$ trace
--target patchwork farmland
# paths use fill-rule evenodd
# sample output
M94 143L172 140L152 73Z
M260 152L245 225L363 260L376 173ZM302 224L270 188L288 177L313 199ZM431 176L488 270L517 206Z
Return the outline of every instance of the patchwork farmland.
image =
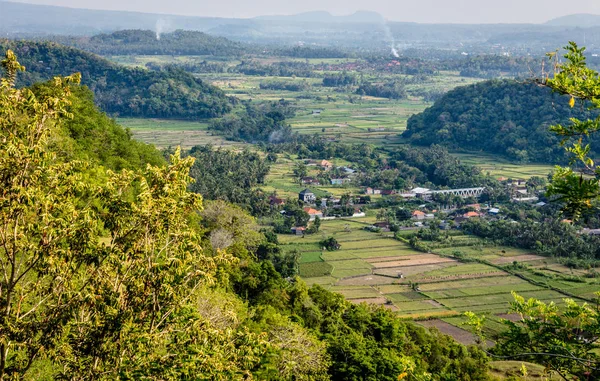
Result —
M570 278L572 271L554 260L517 249L489 245L482 241L479 245L473 245L473 237L456 237L456 246L434 250L430 253L418 252L405 243L394 239L390 233L373 233L363 230L364 224L359 220L323 221L320 234L303 237L281 235L280 239L287 250L298 250L302 253L299 268L301 277L310 285L317 284L341 294L354 303L369 303L383 306L397 312L401 317L416 320L428 327L435 327L466 344L474 342L474 336L464 327L464 312L471 311L487 316L484 329L491 336L503 329L500 320L513 317L506 314L513 299L512 291L526 298L533 298L562 305L567 297L582 302L594 298L594 292L600 290L600 285L593 279L583 283ZM325 237L334 237L341 245L341 250L330 252L322 250L318 242ZM465 242L469 242L469 246L459 246ZM581 276L586 270L579 270Z

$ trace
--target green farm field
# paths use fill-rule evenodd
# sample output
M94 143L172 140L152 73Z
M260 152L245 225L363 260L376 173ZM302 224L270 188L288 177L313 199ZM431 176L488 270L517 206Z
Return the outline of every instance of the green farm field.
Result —
M229 141L208 131L208 121L202 121L197 122L155 119L129 118L118 118L117 122L131 131L134 138L145 143L151 144L160 149L170 147L180 146L185 150L197 145L205 145L210 144L215 146L230 147L240 147L246 145L243 143Z
M484 329L492 336L504 328L500 321L509 308L509 303L513 300L512 291L528 298L535 298L547 303L564 304L564 299L570 298L580 302L587 301L600 286L593 278L583 283L562 282L548 278L544 284L532 273L525 271L522 277L514 276L500 265L482 263L462 262L448 257L460 250L462 258L487 261L501 259L510 265L515 261L534 271L542 269L554 274L570 275L569 269L550 258L532 261L530 252L499 246L460 246L435 250L439 255L419 252L385 234L370 233L363 230L359 218L355 223L339 220L322 221L322 232L314 236L300 237L281 235L279 240L284 243L284 250L297 250L301 252L301 275L308 284L318 284L343 295L352 302L382 305L409 319L433 319L435 326L460 340L473 340L471 333L466 330L462 313L471 311L488 316ZM321 251L317 242L321 239L330 236L336 237L341 246L339 251Z

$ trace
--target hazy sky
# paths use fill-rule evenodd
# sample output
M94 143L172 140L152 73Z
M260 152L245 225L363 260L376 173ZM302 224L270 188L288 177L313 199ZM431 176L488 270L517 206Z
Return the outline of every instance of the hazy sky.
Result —
M82 8L140 11L154 13L165 13L185 15L231 17L252 17L260 15L287 14L318 10L327 10L334 14L348 14L360 10L369 10L379 12L388 20L436 23L441 22L466 23L519 23L523 22L536 23L543 22L556 17L576 13L591 13L600 14L600 0L386 0L214 0L12 0L31 3L68 6Z

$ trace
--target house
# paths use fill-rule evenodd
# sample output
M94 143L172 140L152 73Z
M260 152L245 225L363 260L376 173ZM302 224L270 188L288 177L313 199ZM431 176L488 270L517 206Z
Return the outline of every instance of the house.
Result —
M322 111L323 110L316 109L314 110L312 110L312 115L319 116L321 115Z
M306 227L295 227L291 228L292 235L293 234L300 236L304 235L306 231Z
M299 199L304 202L307 203L311 203L316 201L316 197L314 193L313 193L308 189L306 189L299 193Z
M581 233L590 235L599 236L600 236L600 229L583 229L581 232Z
M400 197L406 199L416 198L415 197L417 196L413 193L403 193L399 194Z
M548 204L542 201L535 204L536 207L542 207Z
M410 191L410 193L414 194L416 197L424 199L428 198L430 194L430 189L418 187Z
M323 160L318 163L318 164L322 169L327 170L331 169L333 168L333 164L330 162L326 160Z
M478 212L481 210L481 205L479 204L470 204L465 206L468 208L471 208Z
M382 191L380 190L368 187L367 189L366 187L365 193L369 195L377 195L381 194Z
M418 211L414 211L412 215L413 219L422 220L424 220L426 217L426 213L416 210Z
M337 178L335 179L331 179L331 185L343 185L346 179L341 178Z
M489 214L494 215L498 215L500 213L500 209L498 208L491 208L488 212Z
M382 190L381 193L383 195L387 195L387 196L396 194L397 192L394 190Z
M463 217L469 219L469 218L473 218L480 217L479 213L471 211L473 212L464 213Z
M302 184L316 185L320 185L318 179L317 179L313 177L305 177L301 179Z
M323 214L322 212L312 208L307 208L309 207L302 209L309 214L311 222L312 221L316 219L316 217L323 218Z
M351 175L356 173L356 170L352 169L348 167L344 166L345 167L340 167L340 169L344 171L346 174Z
M269 202L271 206L281 206L285 205L285 200L277 197L275 196L270 196L269 198Z
M381 126L377 127L371 128L368 128L369 133L370 132L381 132L385 131L385 128Z

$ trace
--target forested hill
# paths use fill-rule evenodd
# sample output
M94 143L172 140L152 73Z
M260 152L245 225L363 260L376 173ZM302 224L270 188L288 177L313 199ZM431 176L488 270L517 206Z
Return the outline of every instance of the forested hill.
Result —
M409 119L407 129L403 134L411 143L421 145L440 144L450 148L471 151L482 151L503 155L515 160L554 163L566 160L565 148L560 147L560 139L553 133L549 131L549 126L559 123L568 124L571 117L586 119L592 115L583 107L569 108L569 99L552 93L549 89L530 83L525 83L507 80L493 80L455 89L444 96L431 107Z
M176 118L181 119L218 117L230 111L232 99L227 97L220 89L205 83L182 70L170 68L160 71L152 71L123 67L93 54L76 49L49 42L39 42L0 40L0 54L11 48L18 55L21 62L28 70L19 77L19 85L28 85L51 78L56 75L68 75L75 72L80 72L82 76L82 84L86 85L95 93L96 103L104 111L114 115L137 117Z
M202 32L178 30L171 33L158 34L154 31L148 30L123 30L108 34L100 34L89 38L61 37L56 37L60 43L102 55L207 55L234 56L242 54L250 48L242 43L234 42L222 37L212 36Z

